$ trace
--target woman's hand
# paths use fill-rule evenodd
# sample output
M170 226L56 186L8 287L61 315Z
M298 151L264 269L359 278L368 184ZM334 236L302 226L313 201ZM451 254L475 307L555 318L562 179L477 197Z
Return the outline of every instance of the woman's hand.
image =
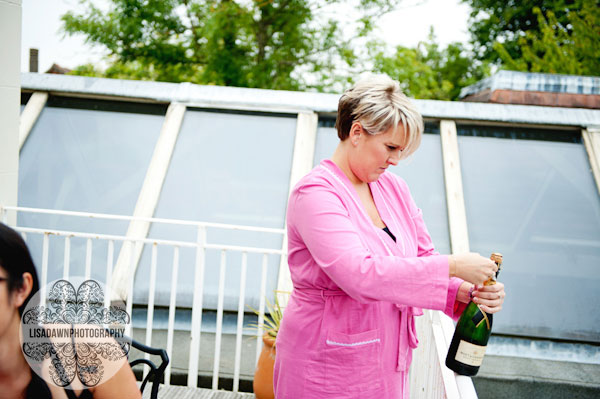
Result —
M482 256L477 253L467 253L463 254L449 255L450 271L450 277L457 277L476 285L480 285L491 277L493 277L499 268L496 263L490 259Z
M501 310L505 296L504 285L497 281L496 284L484 286L485 285L476 286L473 292L473 302L479 305L481 309L487 313L495 313Z

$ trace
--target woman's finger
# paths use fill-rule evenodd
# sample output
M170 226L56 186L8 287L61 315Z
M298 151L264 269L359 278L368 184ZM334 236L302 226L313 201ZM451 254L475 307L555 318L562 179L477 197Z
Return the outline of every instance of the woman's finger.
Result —
M478 304L487 306L491 308L500 306L501 307L504 301L504 292L493 293L487 292L488 293L482 292L478 293L474 292L473 301Z
M502 292L491 292L477 291L473 291L473 296L485 299L492 300L498 300L503 299L504 296Z
M501 283L497 283L492 285L485 285L477 286L474 291L483 292L503 292L504 290L504 285Z

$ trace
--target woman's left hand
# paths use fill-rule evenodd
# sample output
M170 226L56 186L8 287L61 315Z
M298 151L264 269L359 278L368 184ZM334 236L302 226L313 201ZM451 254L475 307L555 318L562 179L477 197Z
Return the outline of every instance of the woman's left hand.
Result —
M473 292L473 302L480 305L481 309L487 313L495 313L501 310L505 296L504 285L497 281L496 284L487 286L481 285L476 286Z

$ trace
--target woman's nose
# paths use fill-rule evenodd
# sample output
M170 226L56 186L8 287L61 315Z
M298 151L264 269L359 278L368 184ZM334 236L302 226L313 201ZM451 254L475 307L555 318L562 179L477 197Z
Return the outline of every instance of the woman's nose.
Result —
M397 153L395 153L388 158L388 163L394 166L395 166L398 164L399 160L399 152Z

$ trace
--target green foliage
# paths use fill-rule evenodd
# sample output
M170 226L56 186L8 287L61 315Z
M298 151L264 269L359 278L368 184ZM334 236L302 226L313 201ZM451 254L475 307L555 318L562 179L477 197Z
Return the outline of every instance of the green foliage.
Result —
M396 47L395 52L392 56L387 56L387 50L384 45L377 43L370 43L370 52L374 60L374 70L385 74L399 81L404 92L408 95L416 98L427 99L452 100L457 98L462 88L478 81L489 74L489 69L485 63L474 61L472 56L461 43L454 42L448 45L445 49L441 49L435 38L432 28L426 42L420 42L416 48Z
M521 58L513 58L505 45L495 42L494 47L507 69L533 72L560 73L582 75L600 75L600 9L594 0L584 0L581 9L570 13L567 17L568 28L562 25L554 13L549 10L544 14L540 8L535 7L533 10L537 17L539 30L526 32L518 41L521 51Z
M519 40L529 32L540 32L540 21L533 8L538 8L544 13L550 11L554 14L556 21L570 36L572 29L569 25L569 16L574 11L580 10L584 0L529 0L525 1L519 0L461 0L472 8L470 16L469 27L475 52L479 59L497 63L501 61L499 50L493 44L497 42L501 43L504 49L503 53L515 60L522 58L522 51Z
M186 56L186 46L182 39L186 28L182 23L175 10L178 4L176 0L113 0L114 7L106 13L97 8L91 0L81 0L87 9L86 15L76 15L70 12L63 16L64 30L67 34L83 33L87 43L105 47L113 58L115 63L119 65L113 73L124 74L129 70L135 71L132 77L170 81L177 81L172 69L183 70L187 76L194 73L192 59Z
M352 39L366 36L373 28L373 19L394 8L400 0L109 0L110 8L106 11L95 6L93 0L80 0L85 10L81 15L69 12L62 17L64 32L68 35L83 34L87 43L107 49L110 66L105 72L87 66L79 67L72 73L113 77L181 82L186 81L194 83L295 90L315 88L323 91L339 80L333 77L335 68L355 62ZM324 17L320 11L335 4L354 1L362 13L353 37L345 37L336 19Z
M266 301L267 314L264 314L264 324L260 325L256 323L250 325L252 329L269 334L272 338L276 338L283 316L283 307L279 301L278 294L282 294L289 297L290 292L284 291L277 291L276 289L274 303L271 303L267 298ZM250 310L257 315L260 316L260 311L251 307L252 306L247 305Z

